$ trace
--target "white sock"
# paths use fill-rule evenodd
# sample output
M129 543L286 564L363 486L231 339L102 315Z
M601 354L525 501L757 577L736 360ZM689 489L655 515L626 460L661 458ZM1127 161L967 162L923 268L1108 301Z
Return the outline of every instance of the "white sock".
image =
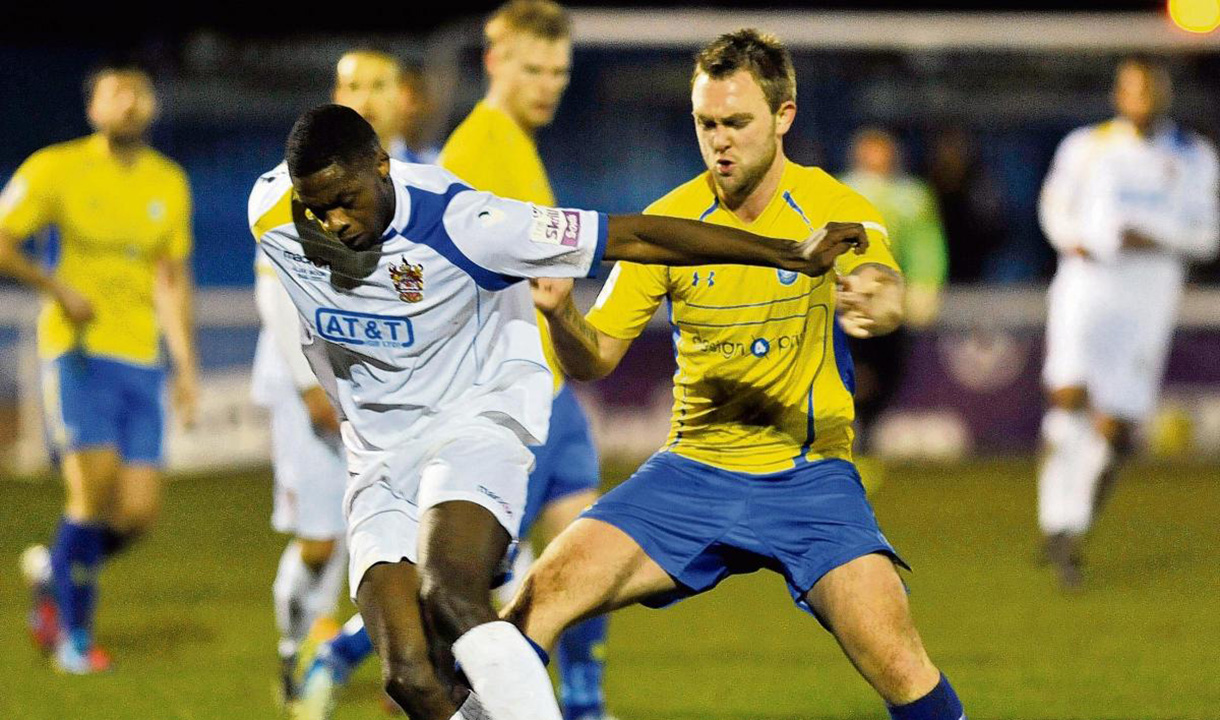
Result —
M1073 534L1082 534L1090 528L1093 520L1094 500L1098 485L1104 473L1110 468L1114 455L1111 445L1091 424L1089 430L1080 446L1076 469L1077 481L1073 486L1070 505L1073 511L1068 520L1066 531Z
M312 575L310 582L304 591L302 602L307 616L306 631L319 618L334 612L339 596L343 591L347 573L347 552L342 540L337 540L330 557L321 572Z
M561 714L546 670L530 643L512 624L502 621L495 621L477 626L464 634L453 645L453 653L490 716L496 720L561 720Z
M451 720L495 720L487 712L480 702L476 693L472 691L458 710L452 717Z
M281 636L280 647L281 656L294 653L297 645L303 640L310 626L305 620L306 613L303 603L303 598L310 583L311 573L301 560L299 544L294 540L285 547L281 557L272 589L277 627Z
M1109 444L1096 430L1087 412L1053 408L1044 415L1042 430L1046 454L1040 469L1038 482L1039 526L1046 536L1060 533L1081 534L1089 528L1092 518L1093 494L1099 480L1111 461L1112 453Z

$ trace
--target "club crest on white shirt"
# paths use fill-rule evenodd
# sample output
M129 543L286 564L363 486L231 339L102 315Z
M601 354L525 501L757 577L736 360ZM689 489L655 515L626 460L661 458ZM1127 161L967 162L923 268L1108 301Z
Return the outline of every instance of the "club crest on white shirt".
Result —
M423 299L424 284L422 264L410 264L403 255L401 265L390 264L388 268L391 279L400 299L409 303L417 303Z
M569 247L577 247L580 231L580 217L579 212L545 207L532 206L532 220L529 236L532 241L538 243L561 245Z

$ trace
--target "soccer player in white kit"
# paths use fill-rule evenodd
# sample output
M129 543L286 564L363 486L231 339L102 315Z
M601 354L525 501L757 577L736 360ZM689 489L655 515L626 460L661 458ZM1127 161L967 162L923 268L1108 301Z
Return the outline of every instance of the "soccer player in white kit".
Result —
M1046 542L1046 553L1067 589L1080 584L1080 541L1110 491L1117 462L1129 451L1134 427L1154 409L1169 349L1188 262L1214 257L1220 238L1220 194L1216 150L1207 140L1178 126L1166 116L1171 97L1171 82L1164 69L1145 59L1131 59L1118 66L1113 96L1118 118L1076 130L1062 141L1042 190L1039 213L1043 229L1060 256L1048 298L1047 355L1043 374L1050 404L1042 425L1046 453L1038 478L1039 525Z
M370 125L351 109L327 104L303 114L288 136L287 162L259 179L250 194L249 217L253 233L298 310L306 358L339 411L350 476L344 500L350 558L349 583L382 662L386 692L416 720L474 717L484 709L496 720L558 720L561 716L539 653L513 625L499 620L489 599L492 581L519 526L533 456L525 446L545 441L553 381L545 363L526 277L588 275L605 258L656 264L736 263L770 266L820 275L848 250L863 251L868 241L859 223L832 223L798 244L693 221L540 207L475 191L441 168L390 161ZM451 659L457 659L472 689L459 710Z

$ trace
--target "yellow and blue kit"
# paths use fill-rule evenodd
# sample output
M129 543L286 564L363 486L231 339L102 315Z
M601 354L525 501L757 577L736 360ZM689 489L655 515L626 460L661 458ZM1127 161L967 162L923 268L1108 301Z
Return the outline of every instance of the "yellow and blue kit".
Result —
M60 251L55 277L90 300L96 318L78 330L54 301L45 300L38 322L39 353L44 363L44 397L50 437L58 451L68 451L97 446L114 446L127 462L158 463L161 458L164 374L160 348L161 334L154 307L154 288L158 262L164 258L179 260L188 257L192 246L190 193L186 174L177 164L150 148L140 150L131 164L124 163L110 153L105 137L95 135L47 147L33 154L21 165L0 196L0 230L22 239L52 228L58 232Z
M671 429L664 448L625 483L609 493L586 514L621 528L682 585L681 596L705 591L730 574L770 567L782 571L797 603L825 572L856 557L877 551L898 558L878 528L852 460L853 372L845 335L835 319L835 278L870 262L897 271L881 216L862 196L820 170L787 162L777 191L759 217L747 225L721 205L706 172L669 193L649 207L646 213L690 218L799 242L830 221L864 223L870 243L863 255L841 255L833 272L820 277L751 266L711 265L682 268L619 262L587 318L596 329L617 339L634 340L663 302L667 303L677 359Z
M534 140L507 113L481 101L455 130L442 149L437 163L477 189L503 197L553 207L556 201ZM547 443L531 448L536 457L536 466L531 475L521 533L524 537L545 506L564 497L597 488L599 481L599 461L587 418L571 389L566 386L553 350L545 321L538 318L544 354L555 378L555 395Z

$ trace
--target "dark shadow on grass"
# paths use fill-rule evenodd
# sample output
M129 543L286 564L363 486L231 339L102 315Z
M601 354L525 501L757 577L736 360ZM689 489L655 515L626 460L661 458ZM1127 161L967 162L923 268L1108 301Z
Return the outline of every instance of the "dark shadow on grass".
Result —
M147 622L109 629L101 634L99 639L102 644L119 654L134 653L163 655L176 653L187 646L202 644L215 644L218 636L213 627L207 624L195 621L187 617L174 617L176 618L153 619Z

